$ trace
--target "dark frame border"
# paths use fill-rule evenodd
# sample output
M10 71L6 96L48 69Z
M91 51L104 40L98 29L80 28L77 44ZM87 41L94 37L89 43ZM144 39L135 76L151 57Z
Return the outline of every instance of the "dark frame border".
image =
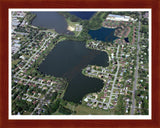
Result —
M5 128L26 128L30 127L37 128L44 128L42 127L48 128L55 127L55 128L59 127L63 128L70 127L77 127L81 128L88 127L86 128L95 127L104 127L102 128L111 127L140 127L145 128L152 127L156 128L160 127L160 109L159 111L160 105L160 92L159 94L160 89L159 85L160 85L159 79L160 77L159 72L160 74L159 63L160 65L160 60L157 56L159 53L159 48L160 46L158 38L160 34L158 30L160 30L160 15L159 11L160 7L160 0L136 0L132 1L124 0L112 0L107 1L103 0L66 0L51 0L53 1L46 0L42 1L34 0L30 1L24 0L16 0L12 1L8 0L0 0L0 127ZM9 120L8 117L8 60L8 13L8 8L151 8L152 10L152 120Z

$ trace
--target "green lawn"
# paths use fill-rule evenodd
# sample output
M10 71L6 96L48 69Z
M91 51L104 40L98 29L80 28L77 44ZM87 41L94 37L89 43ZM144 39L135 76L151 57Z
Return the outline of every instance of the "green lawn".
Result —
M110 110L105 110L93 108L93 109L87 106L83 105L77 105L79 106L75 107L76 113L76 115L90 115L88 114L97 115L110 115L115 114L109 111Z
M20 63L20 59L15 59L17 60L13 60L12 63L13 65L17 65L18 63L19 61Z
M66 19L67 22L69 26L75 26L77 24L81 24L78 22L71 22L70 19Z
M27 111L22 114L24 115L30 115L32 113Z

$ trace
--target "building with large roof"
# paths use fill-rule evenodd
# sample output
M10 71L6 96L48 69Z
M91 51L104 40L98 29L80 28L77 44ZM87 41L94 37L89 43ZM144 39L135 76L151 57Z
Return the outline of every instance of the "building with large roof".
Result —
M133 17L132 19L130 16L123 16L119 15L109 14L106 19L107 20L121 21L135 21Z

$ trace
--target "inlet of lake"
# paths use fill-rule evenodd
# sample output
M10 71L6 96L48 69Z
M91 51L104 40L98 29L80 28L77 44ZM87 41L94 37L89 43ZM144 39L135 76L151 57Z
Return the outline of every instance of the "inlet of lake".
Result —
M41 64L39 68L39 70L43 73L53 75L57 77L63 77L68 79L69 84L64 96L64 99L68 101L76 102L80 102L81 99L87 94L92 92L96 92L101 90L103 86L103 81L99 79L95 78L90 78L85 76L81 73L83 68L84 68L88 65L92 65L103 66L105 67L108 66L108 57L107 53L95 50L91 50L85 47L85 42L68 41L65 41L58 43Z
M107 53L95 50L92 50L85 47L85 42L72 41L68 40L70 41L63 41L58 43L55 47L48 55L42 63L40 64L39 69L42 73L55 76L56 77L63 77L68 79L69 84L63 98L68 101L73 101L71 102L79 103L86 94L100 91L103 87L104 84L102 80L95 78L91 78L83 75L82 73L82 69L83 69L89 65L94 65L106 67L109 65ZM62 33L66 33L67 24L65 19L63 16L56 12L33 12L37 14L37 15L33 21L32 24L36 26L46 27L50 29L55 29L57 32ZM99 32L102 33L106 33L105 35L109 34L109 36L113 36L113 34L107 33L107 27L105 31L97 31L97 34L93 34L101 36L103 34L99 34ZM115 38L111 38L112 41Z

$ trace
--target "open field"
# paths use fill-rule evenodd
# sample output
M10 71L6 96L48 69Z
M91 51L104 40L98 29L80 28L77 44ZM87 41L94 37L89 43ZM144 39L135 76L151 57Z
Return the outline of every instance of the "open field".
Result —
M93 109L84 105L77 105L79 106L75 107L76 115L91 115L89 114L94 115L111 115L114 114L109 111L110 110L106 110L94 109L93 107Z

